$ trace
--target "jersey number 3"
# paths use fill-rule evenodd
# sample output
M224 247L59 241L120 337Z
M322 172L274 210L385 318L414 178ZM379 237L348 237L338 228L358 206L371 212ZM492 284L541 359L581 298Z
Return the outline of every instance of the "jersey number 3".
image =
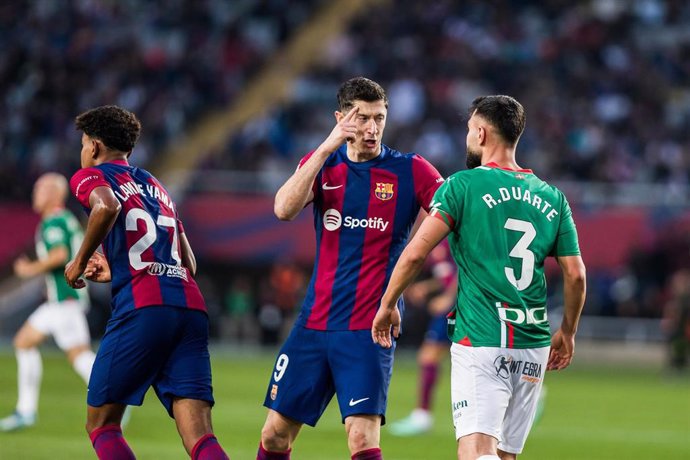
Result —
M128 253L130 265L136 270L142 270L147 268L153 261L146 262L142 260L142 254L155 243L157 236L157 228L156 223L162 227L168 227L172 228L173 234L171 249L171 256L178 266L182 265L178 250L178 236L177 223L175 218L170 216L158 215L155 223L151 214L140 208L132 208L125 216L126 231L138 231L138 222L143 221L145 225L145 234L131 246Z
M508 218L504 226L506 229L523 233L522 237L518 241L509 253L509 256L522 259L522 266L520 278L516 278L515 271L512 267L504 267L505 275L510 283L519 291L526 289L531 283L533 279L535 259L534 253L528 248L530 244L536 236L536 230L531 222L510 218Z

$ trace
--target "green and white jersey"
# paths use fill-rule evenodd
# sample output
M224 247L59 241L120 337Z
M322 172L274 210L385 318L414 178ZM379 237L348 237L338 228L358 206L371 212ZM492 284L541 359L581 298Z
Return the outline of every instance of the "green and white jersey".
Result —
M505 170L492 163L480 167L455 173L443 183L434 196L431 215L445 221L453 229L448 237L452 254L458 266L458 298L455 310L455 325L448 330L452 341L474 346L521 348L533 348L551 345L546 305L546 283L544 273L544 261L547 256L580 255L576 229L568 202L561 191L538 178L529 170Z
M40 260L46 258L49 251L55 247L64 246L68 251L68 260L73 259L80 246L83 239L82 226L70 211L64 209L56 213L42 219L37 229L36 236L36 251ZM89 304L86 289L73 289L66 282L64 276L64 265L45 274L47 289L47 301L52 302L60 302L71 299L78 300L85 305Z

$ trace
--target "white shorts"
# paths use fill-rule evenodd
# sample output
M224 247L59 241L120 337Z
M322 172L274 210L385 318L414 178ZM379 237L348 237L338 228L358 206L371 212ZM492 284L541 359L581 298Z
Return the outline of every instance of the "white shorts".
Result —
M68 350L77 346L84 345L90 345L90 335L85 313L86 308L80 302L73 300L59 302L47 302L40 305L29 317L27 321L33 328L46 335L52 335L58 346L63 350Z
M474 433L483 433L494 437L499 440L498 448L506 452L517 454L521 453L533 422L542 385L549 353L549 347L526 349L513 349L494 347L469 347L454 343L451 347L451 398L456 439Z

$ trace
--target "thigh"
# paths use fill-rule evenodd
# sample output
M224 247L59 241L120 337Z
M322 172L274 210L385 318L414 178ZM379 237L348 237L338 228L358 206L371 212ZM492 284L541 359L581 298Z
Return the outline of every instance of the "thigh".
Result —
M393 368L393 360L395 345L388 349L382 347L372 341L370 330L357 331L335 331L329 333L328 356L333 375L337 397L343 422L347 416L358 415L381 415L381 424L385 424L385 415L387 403L387 395Z
M501 348L479 347L471 347L454 344L451 347L451 393L452 415L457 439L475 433L485 434L500 440L502 424L511 396L511 384L509 367L496 367L495 362L502 364L505 359L501 353Z
M328 332L307 329L300 326L295 326L279 352L272 372L265 399L264 406L292 420L314 426L332 398L335 391L327 356L327 340Z
M79 302L73 301L62 302L57 308L58 313L55 317L55 321L52 328L52 333L56 343L64 351L81 346L88 346L90 343L90 334L83 306Z
M129 405L141 405L145 394L167 362L176 334L175 319L175 308L154 306L138 309L130 312L122 317L110 320L96 356L89 383L88 400L89 405L96 407L109 403L117 403Z
M175 308L174 313L177 332L174 340L170 343L166 352L168 356L163 367L154 380L153 386L160 401L164 405L170 416L174 418L173 409L173 399L180 398L203 401L211 408L214 404L211 371L210 357L208 349L208 318L205 313L197 310Z
M516 371L511 374L513 381L513 396L507 410L503 424L501 441L498 446L504 452L515 454L521 453L535 417L540 393L543 385L543 378L546 371L546 364L548 359L549 347L543 347L534 349L513 350L513 356L519 363L516 367Z
M45 302L38 307L28 318L25 324L27 324L44 336L52 335L53 331L53 327L59 316L56 307L58 304L49 302Z

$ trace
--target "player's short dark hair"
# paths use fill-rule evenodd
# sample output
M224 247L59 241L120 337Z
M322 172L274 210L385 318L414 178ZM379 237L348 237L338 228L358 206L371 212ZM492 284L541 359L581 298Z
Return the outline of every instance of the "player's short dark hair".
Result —
M388 108L388 100L385 91L379 84L374 81L364 77L356 77L348 80L341 85L337 94L338 107L341 112L345 112L351 109L354 105L354 100L359 100L367 102L375 102L381 100L385 103L385 107Z
M131 152L135 145L140 135L141 129L141 124L137 118L133 113L115 105L107 105L91 109L77 116L75 120L75 124L77 129L82 131L90 137L101 140L108 148L123 152Z
M496 128L499 134L505 142L511 145L515 145L523 132L526 124L526 115L523 107L515 98L505 95L492 95L479 97L474 100L469 111L470 116L475 113L483 118Z

